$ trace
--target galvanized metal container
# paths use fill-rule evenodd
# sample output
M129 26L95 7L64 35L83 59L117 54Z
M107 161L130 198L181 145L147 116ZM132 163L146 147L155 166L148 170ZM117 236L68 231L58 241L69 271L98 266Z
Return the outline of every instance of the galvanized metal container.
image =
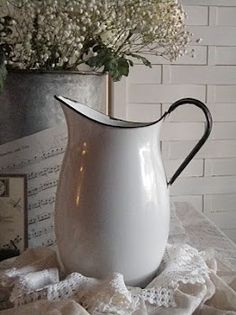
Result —
M107 80L106 76L99 73L91 72L71 72L67 71L61 72L56 71L52 72L13 71L8 73L8 75L3 93L0 96L0 144L14 140L54 126L64 121L64 116L59 103L54 99L54 95L62 95L78 101L94 108L99 111L106 112L106 84Z

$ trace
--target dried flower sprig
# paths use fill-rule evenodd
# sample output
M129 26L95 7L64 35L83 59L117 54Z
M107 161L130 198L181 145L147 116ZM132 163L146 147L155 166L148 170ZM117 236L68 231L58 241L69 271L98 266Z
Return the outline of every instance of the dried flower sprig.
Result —
M185 27L185 14L180 4L175 0L92 0L88 1L84 0L10 0L0 1L0 8L4 9L6 13L0 19L0 46L5 54L8 68L39 70L79 70L81 64L87 64L94 70L99 70L110 73L114 80L119 80L123 75L127 76L129 72L129 67L133 65L134 58L139 59L148 67L152 64L142 55L151 54L161 56L170 60L174 60L184 54L190 36Z

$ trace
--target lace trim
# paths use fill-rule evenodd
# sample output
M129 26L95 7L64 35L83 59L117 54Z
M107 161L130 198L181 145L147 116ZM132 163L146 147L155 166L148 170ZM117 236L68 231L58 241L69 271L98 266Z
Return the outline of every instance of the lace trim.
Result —
M181 283L186 284L204 283L209 279L208 275L209 271L208 267L204 259L204 255L188 245L168 245L161 265L158 271L159 275L144 289L138 288L126 287L122 274L114 273L104 280L99 280L86 277L78 273L72 273L65 279L59 282L58 275L58 270L55 268L24 274L19 276L19 270L15 268L3 272L0 277L0 283L4 284L13 279L11 292L9 300L16 307L32 302L43 299L51 301L72 298L83 306L90 314L94 315L103 313L106 314L128 315L133 313L141 303L145 303L157 306L171 307L175 306L175 291Z
M209 269L204 259L202 254L192 247L186 244L184 245L173 245L175 246L167 245L167 246L162 262L160 266L159 271L160 275L155 278L148 286L149 287L155 286L161 283L163 287L177 289L180 283L186 284L189 283L194 284L198 283L201 284L205 283L209 276Z
M134 297L132 298L137 298L143 301L151 304L151 305L168 307L172 307L176 305L174 298L174 290L170 288L162 288L164 287L156 289L155 288L145 289L141 289L141 291L137 294L138 293L131 295Z

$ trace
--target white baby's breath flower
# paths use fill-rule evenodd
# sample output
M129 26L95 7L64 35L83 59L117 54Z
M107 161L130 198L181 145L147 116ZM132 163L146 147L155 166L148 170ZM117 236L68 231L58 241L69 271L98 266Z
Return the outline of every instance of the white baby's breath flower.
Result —
M186 15L182 7L177 0L104 0L43 0L39 1L25 0L5 0L0 3L0 12L2 6L7 5L9 9L9 18L0 17L0 45L6 54L8 66L27 69L78 69L78 66L91 56L96 56L100 54L92 50L96 46L109 48L114 57L126 57L150 54L164 57L170 60L174 60L178 57L186 53L186 47L189 42L190 34L186 31L185 24ZM88 55L89 47L92 49Z

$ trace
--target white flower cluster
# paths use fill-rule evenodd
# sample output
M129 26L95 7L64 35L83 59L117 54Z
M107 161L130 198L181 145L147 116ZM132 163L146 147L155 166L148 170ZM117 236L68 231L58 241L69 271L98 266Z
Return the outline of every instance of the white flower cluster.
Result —
M119 3L119 10L113 9L112 14L107 20L109 33L101 35L103 40L109 47L127 55L144 53L162 56L170 60L175 60L186 52L185 50L190 40L190 33L186 32L185 21L185 13L181 5L175 0L136 0L132 1L122 0L117 2Z
M0 2L0 12L8 12L0 18L0 46L5 54L8 67L21 69L60 70L77 70L80 64L97 55L96 46L108 48L114 56L125 57L136 57L143 54L150 54L159 55L171 60L175 59L184 53L190 37L185 28L185 13L176 0L54 0L4 0Z

